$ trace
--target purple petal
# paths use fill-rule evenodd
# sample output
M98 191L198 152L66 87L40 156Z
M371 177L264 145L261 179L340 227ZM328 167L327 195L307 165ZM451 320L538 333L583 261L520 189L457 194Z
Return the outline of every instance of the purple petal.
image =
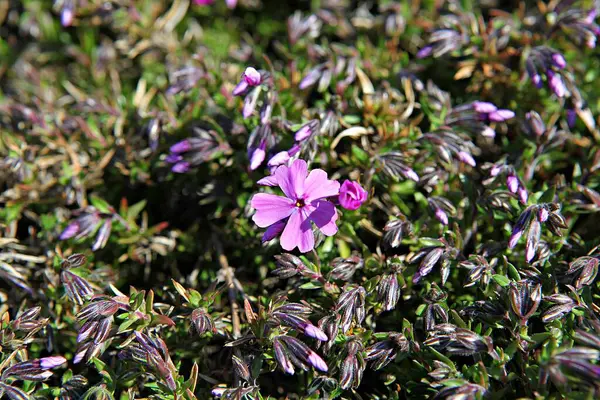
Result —
M522 230L517 230L511 234L511 236L509 240L509 248L514 248L523 234L525 232Z
M543 223L544 222L548 219L549 215L549 214L548 210L544 207L543 207L539 209L538 214L538 220Z
M268 227L264 234L263 233L262 241L263 243L271 240L279 236L283 231L285 227L287 221L281 220L277 222Z
M264 228L268 227L277 222L288 217L295 209L295 204L293 200L272 194L263 193L259 193L254 195L251 201L251 206L257 210L252 219L259 227Z
M305 218L302 212L297 211L292 213L284 230L280 240L281 245L284 250L291 251L297 246L300 252L305 253L313 249L314 247L314 237L309 220Z
M337 229L336 222L338 218L337 210L334 204L325 200L318 200L313 202L309 205L305 206L306 212L310 221L314 222L317 227L321 230L321 232L327 236L331 236L337 233Z
M276 178L279 185L282 190L287 197L294 200L303 198L306 178L307 178L307 165L305 161L300 159L296 159L289 168L285 166L280 166L275 172Z
M245 79L242 79L236 86L232 91L232 95L237 96L238 96L244 93L249 87L249 86Z
M528 197L528 193L526 189L523 187L519 187L519 190L518 188L517 193L521 202L524 204L527 204Z
M257 184L263 186L277 186L278 184L277 180L275 175L273 174L274 175L267 176L257 181Z
M329 180L326 172L320 169L314 169L309 174L304 184L304 189L305 201L308 203L319 199L339 195L340 183L334 180Z

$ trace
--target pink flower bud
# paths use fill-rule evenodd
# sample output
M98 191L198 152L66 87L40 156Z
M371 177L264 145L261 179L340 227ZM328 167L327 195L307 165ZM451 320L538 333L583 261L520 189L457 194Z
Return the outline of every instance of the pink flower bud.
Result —
M247 67L245 71L243 76L244 80L248 85L252 86L256 86L260 84L261 82L261 76L260 74L255 68L251 67Z
M352 182L346 179L340 188L339 195L339 201L341 206L346 209L351 210L356 210L366 201L368 194L357 182Z
M544 222L548 219L549 215L549 214L548 210L544 207L541 207L538 211L538 220L543 223Z

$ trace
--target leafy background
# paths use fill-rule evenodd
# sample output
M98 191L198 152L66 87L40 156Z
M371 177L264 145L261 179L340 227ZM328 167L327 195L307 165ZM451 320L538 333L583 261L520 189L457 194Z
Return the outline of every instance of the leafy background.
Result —
M599 393L598 254L599 150L597 77L600 65L597 50L580 41L596 35L593 10L600 6L589 1L513 2L426 1L404 2L299 1L295 2L240 0L233 10L218 0L206 7L185 1L7 1L0 1L0 233L1 393L10 398L209 398L215 394L233 398L550 398L595 398ZM269 171L249 169L248 138L261 123L258 111L244 120L241 100L230 94L248 65L269 72L272 80L266 91L277 95L271 122L276 143L269 154L290 148L299 125L316 118L322 128L300 155L335 179L360 181L371 195L358 211L341 211L338 234L320 241L315 252L283 254L277 241L261 244L261 231L251 221L250 196L264 190L255 183ZM209 132L225 145L183 174L174 173L165 159L170 146L201 131ZM449 122L452 115L463 119L473 101L487 101L515 113L514 118L492 124L495 138L482 136L480 129ZM565 69L538 62L564 79L567 95L558 96L547 78L538 91L527 74L527 61L546 48L565 56ZM21 363L56 355L67 359L50 377L26 376ZM298 364L294 375L285 374L275 347L279 336L301 339L304 347L286 350ZM276 312L301 309L300 319L325 331L329 341L320 343ZM300 81L318 66L332 67L345 63L326 80L301 90ZM64 229L83 215L94 223L79 239L60 240ZM327 373L302 360L303 351L315 351L328 365ZM473 167L455 152L445 133L476 159ZM510 175L529 196L524 202L507 187ZM72 7L75 16L69 26L61 26L61 16ZM417 57L427 45L437 46L432 56ZM523 230L521 241L510 249L509 238ZM450 220L446 226L439 217L439 208ZM419 182L411 180L407 170L418 174ZM536 253L526 262L526 249ZM417 270L425 277L413 282Z

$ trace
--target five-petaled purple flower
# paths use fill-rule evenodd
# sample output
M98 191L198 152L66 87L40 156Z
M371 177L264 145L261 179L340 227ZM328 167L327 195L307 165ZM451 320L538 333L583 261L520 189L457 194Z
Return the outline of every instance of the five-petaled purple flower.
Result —
M333 236L337 231L336 222L338 215L334 204L325 198L339 195L340 184L336 180L328 180L326 172L320 169L314 169L309 174L306 161L298 159L293 162L290 167L282 165L273 174L277 184L284 192L285 196L263 193L255 194L251 200L251 206L257 210L252 219L258 226L275 232L274 236L282 230L280 242L283 249L290 251L297 247L303 253L313 250L315 241L311 221L327 236Z
M344 208L348 210L357 210L367 199L368 194L366 190L363 189L359 183L345 180L341 186L339 195L339 199L340 205Z

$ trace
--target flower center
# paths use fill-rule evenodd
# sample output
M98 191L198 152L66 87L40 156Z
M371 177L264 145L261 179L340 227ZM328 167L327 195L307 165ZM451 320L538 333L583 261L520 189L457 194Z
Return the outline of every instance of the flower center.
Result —
M295 206L300 208L305 206L305 204L304 199L298 199L297 198Z

